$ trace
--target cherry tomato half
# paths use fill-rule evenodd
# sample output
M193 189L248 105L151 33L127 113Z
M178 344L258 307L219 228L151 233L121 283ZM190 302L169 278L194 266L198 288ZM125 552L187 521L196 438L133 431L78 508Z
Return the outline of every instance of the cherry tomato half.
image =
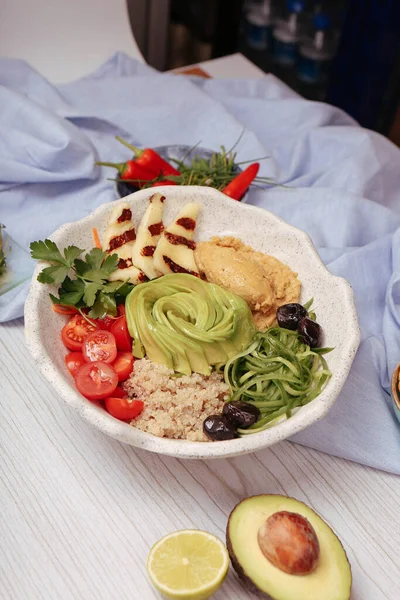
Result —
M105 404L106 408L109 413L114 417L120 420L124 421L128 421L133 419L139 415L143 409L144 405L143 401L135 399L117 398L112 396L105 399Z
M120 304L117 306L118 316L125 316L126 312L125 306L124 304Z
M82 345L87 336L98 329L97 325L90 323L80 315L75 315L70 320L63 328L61 334L62 340L65 346L70 350L75 351L79 351L82 349Z
M119 385L118 385L116 389L113 391L112 396L112 397L117 398L127 398L127 395L123 388Z
M128 331L126 317L121 315L112 325L110 331L115 337L116 343L118 350L128 352L132 352L132 340Z
M117 357L112 365L118 376L120 382L126 380L132 372L134 359L131 352L118 352Z
M110 363L114 361L117 355L117 348L115 338L110 332L102 330L98 330L89 335L85 340L82 347L82 352L84 357L87 362L101 361L106 363Z
M82 352L69 352L64 358L67 368L71 375L75 377L78 371L86 362Z
M101 330L111 331L110 330L112 325L116 320L119 316L114 317L106 314L104 318L94 320Z
M104 362L99 361L87 363L82 366L77 373L75 379L76 387L81 394L90 400L100 400L108 397L114 392L118 384L118 376L112 367Z

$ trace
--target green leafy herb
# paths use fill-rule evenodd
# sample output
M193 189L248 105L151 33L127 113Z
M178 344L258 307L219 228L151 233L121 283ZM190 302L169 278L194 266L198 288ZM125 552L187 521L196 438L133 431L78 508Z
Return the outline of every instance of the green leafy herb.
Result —
M52 263L52 266L46 267L38 274L38 281L42 283L61 285L58 290L59 298L50 293L51 302L69 306L74 306L79 309L90 308L89 317L94 318L101 318L107 313L113 315L117 315L117 303L129 293L133 285L124 281L108 282L109 277L118 267L119 258L117 254L108 255L99 248L94 248L82 258L83 250L75 246L68 246L62 253L53 241L47 239L43 241L32 242L30 246L32 258ZM70 273L74 274L76 278L70 278Z

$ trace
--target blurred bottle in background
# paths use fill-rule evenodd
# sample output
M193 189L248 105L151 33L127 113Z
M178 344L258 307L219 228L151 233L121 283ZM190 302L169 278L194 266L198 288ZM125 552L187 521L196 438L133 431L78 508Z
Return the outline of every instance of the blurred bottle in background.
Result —
M272 60L278 65L285 68L290 68L294 67L297 61L298 53L298 47L304 35L304 18L305 0L287 0L287 5L286 15L282 18L278 20L274 28L273 35Z
M271 0L263 0L260 2L253 2L245 4L245 30L247 43L249 47L255 50L266 50L270 47L272 31L271 6Z
M222 56L234 52L241 52L264 71L275 75L303 96L312 100L325 100L330 78L330 69L348 13L349 0L171 0L171 26L168 68L176 68L188 64L206 61L213 56ZM234 22L230 18L233 14Z
M312 31L306 37L299 46L299 53L297 67L297 75L299 80L307 84L318 86L325 86L328 80L330 66L335 55L337 40L337 34L333 29L330 15L319 6L314 15Z

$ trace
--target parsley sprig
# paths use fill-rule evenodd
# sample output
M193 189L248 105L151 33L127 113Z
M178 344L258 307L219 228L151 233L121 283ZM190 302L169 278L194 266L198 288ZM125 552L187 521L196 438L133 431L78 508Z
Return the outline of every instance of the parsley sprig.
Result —
M84 250L75 246L67 246L62 253L53 241L48 240L32 242L30 246L32 258L52 263L52 266L46 267L40 272L37 279L40 283L61 285L58 290L59 298L50 293L51 300L55 303L75 307L79 310L86 307L90 308L89 317L96 319L101 318L106 314L117 315L117 302L123 299L130 291L134 285L127 282L121 281L109 282L108 278L118 267L118 254L108 255L99 248L93 248L81 259ZM69 276L73 273L75 278Z

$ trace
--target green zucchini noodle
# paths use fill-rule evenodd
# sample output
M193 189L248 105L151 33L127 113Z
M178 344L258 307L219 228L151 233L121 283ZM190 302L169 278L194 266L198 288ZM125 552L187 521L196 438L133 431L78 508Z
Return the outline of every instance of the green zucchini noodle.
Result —
M303 343L297 332L278 327L273 327L264 332L257 333L249 347L227 362L224 369L224 380L230 387L232 395L230 401L242 401L250 403L259 408L261 414L259 420L247 430L239 429L238 434L243 435L258 432L268 428L283 417L290 418L293 410L309 403L319 395L331 377L331 373L323 356L333 348L311 348Z

